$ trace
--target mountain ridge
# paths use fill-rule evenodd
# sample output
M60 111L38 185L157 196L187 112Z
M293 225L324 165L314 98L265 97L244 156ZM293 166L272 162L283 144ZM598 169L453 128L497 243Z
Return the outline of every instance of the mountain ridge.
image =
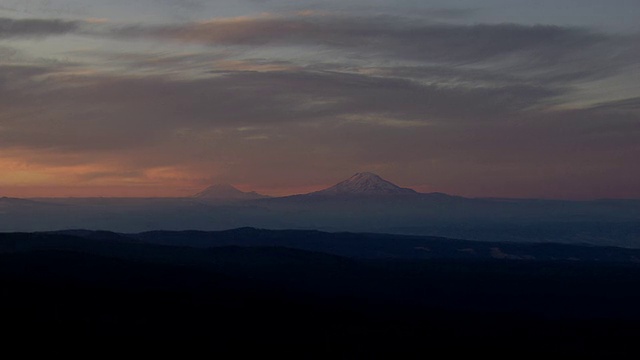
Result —
M378 175L370 172L359 172L349 178L334 185L328 188L307 194L307 195L318 196L352 195L361 196L392 195L416 195L420 193L412 189L401 187L389 181L384 179Z
M263 195L256 192L255 191L247 192L242 191L229 184L215 184L208 187L202 191L198 193L192 197L200 199L219 200L249 200L262 199L269 198L269 196Z

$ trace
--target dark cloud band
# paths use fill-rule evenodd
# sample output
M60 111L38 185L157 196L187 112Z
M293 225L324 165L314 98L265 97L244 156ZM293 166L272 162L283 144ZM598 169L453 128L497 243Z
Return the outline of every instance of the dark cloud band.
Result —
M25 37L41 37L58 35L62 35L79 31L81 27L81 22L75 21L68 21L57 19L22 19L0 18L0 38Z

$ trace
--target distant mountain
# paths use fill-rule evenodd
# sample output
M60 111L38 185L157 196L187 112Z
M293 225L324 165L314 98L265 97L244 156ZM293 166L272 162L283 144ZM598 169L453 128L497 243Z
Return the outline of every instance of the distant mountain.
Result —
M211 186L200 192L194 195L195 198L213 200L222 200L226 201L233 200L251 200L267 198L269 197L255 192L244 192L236 188L229 184L217 184Z
M362 173L357 173L348 179L337 184L329 188L308 194L315 196L342 196L346 195L361 196L392 195L415 195L420 193L408 188L403 188L388 181L375 174L368 172Z

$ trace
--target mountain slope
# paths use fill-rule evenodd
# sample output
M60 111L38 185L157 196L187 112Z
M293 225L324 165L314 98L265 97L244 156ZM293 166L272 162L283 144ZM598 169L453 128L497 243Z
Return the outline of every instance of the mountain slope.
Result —
M346 195L365 196L388 195L413 195L418 194L416 191L408 188L403 188L383 179L378 175L368 172L357 173L348 179L326 189L311 193L308 195L321 196Z
M268 196L256 193L257 192L244 192L236 188L229 184L215 184L198 193L193 196L196 198L202 199L219 200L250 200L268 198Z

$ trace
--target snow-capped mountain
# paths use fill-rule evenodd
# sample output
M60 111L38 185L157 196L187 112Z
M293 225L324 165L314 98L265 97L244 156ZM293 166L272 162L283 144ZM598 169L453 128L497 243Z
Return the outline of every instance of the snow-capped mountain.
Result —
M214 200L252 200L257 199L268 198L268 196L264 195L254 192L244 192L236 188L229 184L215 184L198 193L193 196L196 198Z
M357 173L348 179L337 184L329 188L312 193L309 195L414 195L419 193L409 188L403 188L383 179L378 175L368 172L363 172L361 173Z

